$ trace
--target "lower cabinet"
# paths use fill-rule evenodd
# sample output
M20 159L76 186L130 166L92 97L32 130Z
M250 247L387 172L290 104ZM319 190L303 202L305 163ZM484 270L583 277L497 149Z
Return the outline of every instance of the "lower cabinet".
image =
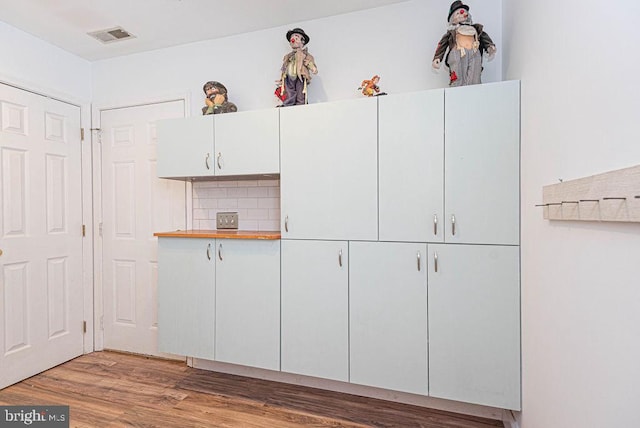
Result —
M216 244L216 270L215 274L216 292L215 331L215 361L226 362L273 370L280 370L280 241L268 240L245 241L229 239L217 239Z
M348 243L344 241L306 241L282 240L281 281L282 292L281 349L281 371L343 381L349 381L348 269Z
M519 246L438 244L429 244L428 297L429 349L429 396L515 410L520 410L520 325Z
M376 242L349 242L349 315L350 337L350 382L359 384L424 395L428 395L427 350L427 244Z
M162 238L158 238L158 261L159 265L158 296L159 351L164 352L274 370L280 369L280 240L248 240L181 238Z
M214 359L215 269L215 262L213 255L216 240L210 239L176 238L160 238L158 240L158 347L161 352L183 355L206 359Z

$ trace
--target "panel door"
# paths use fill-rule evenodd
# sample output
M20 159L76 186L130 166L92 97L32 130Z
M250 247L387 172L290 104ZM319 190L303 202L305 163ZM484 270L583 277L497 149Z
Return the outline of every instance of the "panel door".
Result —
M349 382L424 395L428 394L427 351L427 245L414 243L367 242L350 242L349 247L350 378Z
M280 173L279 160L279 109L270 109L224 114L219 114L215 116L214 138L216 155L215 174L220 176L231 175L262 174L276 174Z
M377 236L377 107L375 98L316 104L280 109L281 132L281 211L283 220L282 231L284 238L303 239L376 240Z
M159 266L158 289L158 348L162 352L214 360L215 304L215 240L191 238L162 238L158 238L158 260Z
M380 240L390 241L431 242L442 242L444 238L443 226L444 172L444 89L392 95L379 98L379 202Z
M185 182L158 179L156 168L156 121L183 115L184 109L182 100L173 102L101 111L102 187L102 274L104 313L104 348L153 355L157 355L157 238L153 237L153 232L181 229L186 227Z
M460 245L434 244L429 246L430 262L428 285L429 358L429 389L430 396L515 410L520 410L520 322L519 247L512 246ZM434 261L437 256L437 273Z
M520 87L518 80L445 89L445 209L446 223L445 242L519 245L519 210L520 198L519 161L520 109L519 95Z
M179 178L212 176L215 172L214 131L214 119L212 115L158 121L158 163L157 176L161 178Z
M216 287L215 360L220 361L273 370L280 370L280 240L248 240L218 239L216 243Z
M282 240L282 266L281 275L282 287L281 308L282 312L281 337L282 342L281 371L343 381L349 380L348 283L348 243L341 241L301 241Z
M80 123L80 108L12 87L0 84L0 389L71 359L83 353L83 332L82 205L82 193Z

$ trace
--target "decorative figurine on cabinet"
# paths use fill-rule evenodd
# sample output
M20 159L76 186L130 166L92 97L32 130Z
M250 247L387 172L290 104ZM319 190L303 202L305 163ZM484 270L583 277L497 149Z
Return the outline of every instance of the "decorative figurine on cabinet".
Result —
M450 86L463 86L481 83L482 61L482 56L485 51L491 60L497 49L488 34L483 31L483 24L473 24L469 12L469 6L465 5L460 0L456 0L451 4L448 17L449 26L447 31L438 44L432 63L433 69L439 69L443 58L445 65L449 68L450 80Z
M237 111L237 106L233 103L228 101L227 90L225 86L219 82L215 81L209 81L203 86L203 90L206 96L205 100L206 106L202 108L202 115L228 113Z
M275 93L283 102L283 106L299 105L308 103L307 90L307 86L311 80L311 74L317 74L318 70L314 59L305 46L309 43L310 38L301 28L295 28L286 32L286 37L289 42L292 51L284 56L281 71L281 79L276 83L280 84Z
M363 80L358 90L361 90L363 95L370 97L373 96L386 95L386 92L380 92L380 89L378 85L380 78L378 75L374 75L370 80Z

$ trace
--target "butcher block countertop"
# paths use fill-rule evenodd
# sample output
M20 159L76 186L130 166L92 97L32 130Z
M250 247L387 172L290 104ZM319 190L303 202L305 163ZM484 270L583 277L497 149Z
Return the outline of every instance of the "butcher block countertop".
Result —
M220 230L191 230L164 232L155 232L153 236L162 237L187 238L202 238L237 239L260 240L277 240L281 238L281 231L253 231L226 229L222 229Z

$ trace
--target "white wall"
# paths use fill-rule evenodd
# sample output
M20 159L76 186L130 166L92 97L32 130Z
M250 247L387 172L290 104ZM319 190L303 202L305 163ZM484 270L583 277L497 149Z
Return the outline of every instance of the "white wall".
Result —
M78 104L91 102L91 63L0 21L0 81L59 98L68 101L74 101Z
M522 428L589 427L640 427L640 414L637 410L640 390L640 224L553 222L543 220L540 208L533 208L542 199L542 186L558 182L558 178L571 179L640 164L640 82L636 75L640 61L635 24L640 19L640 7L637 2L596 0L587 4L575 1L560 2L553 0L510 0L504 2L504 78L522 79L522 205L523 397Z
M94 62L94 101L99 105L113 105L143 102L150 98L170 97L182 94L191 94L191 115L199 115L204 104L202 86L208 80L219 80L228 88L230 101L238 105L241 111L277 106L277 100L273 94L284 54L290 51L285 35L288 29L300 26L310 35L309 52L315 57L319 70L309 88L310 103L358 97L363 97L356 89L362 80L371 78L375 74L381 75L380 85L383 91L393 93L447 86L448 74L443 67L437 74L431 69L431 62L437 43L446 30L449 1L437 0L414 0L390 6L300 23L211 41L207 41L108 60ZM468 2L474 21L485 25L485 29L500 49L502 44L501 15L501 0L474 0ZM501 58L499 54L492 62L485 62L484 81L500 81L502 69Z

